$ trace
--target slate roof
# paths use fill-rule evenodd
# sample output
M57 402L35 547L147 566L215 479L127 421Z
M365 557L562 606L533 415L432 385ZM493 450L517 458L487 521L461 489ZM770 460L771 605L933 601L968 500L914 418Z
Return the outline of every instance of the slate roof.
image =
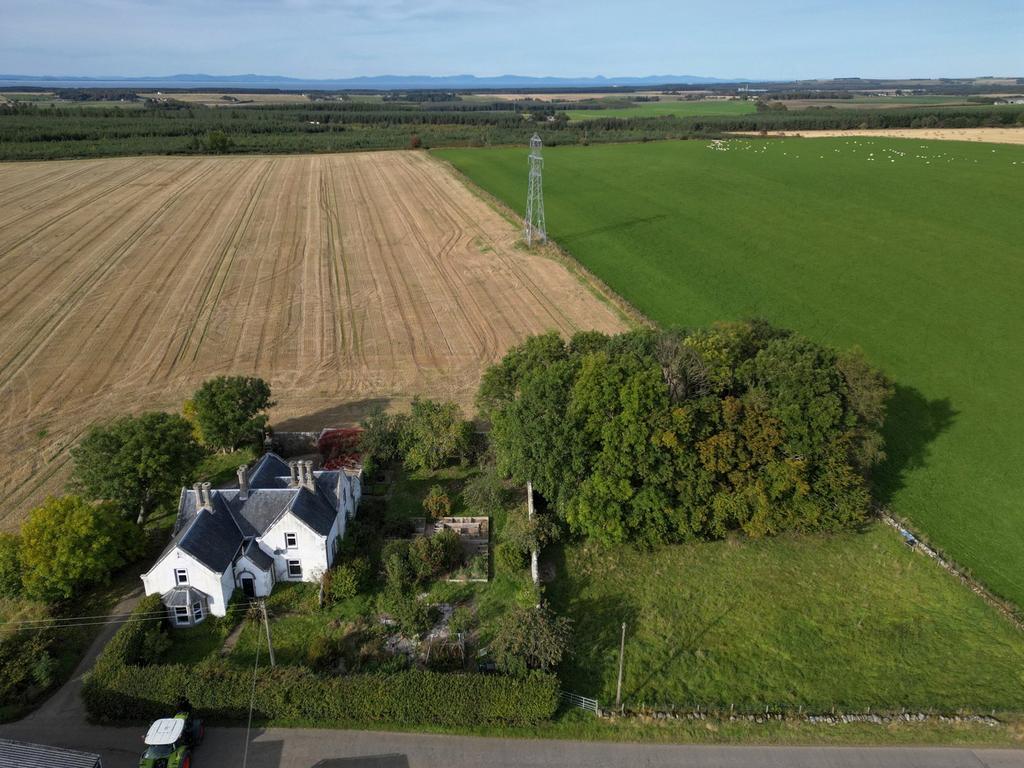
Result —
M298 489L290 488L250 490L247 498L243 501L239 499L237 491L232 490L229 504L233 516L239 528L245 536L249 537L262 535L274 521L284 513L291 503L293 497L298 493ZM214 495L228 495L214 491Z
M187 529L183 531L176 546L191 555L218 573L224 572L231 564L243 540L242 532L223 499L217 494L212 494L212 509L201 509Z
M273 568L274 562L273 558L262 549L255 540L249 542L244 552L244 556L248 558L253 564L264 572L268 572Z
M239 488L211 489L211 509L201 508L195 491L186 487L181 491L179 509L173 536L160 558L176 547L182 549L215 572L222 573L226 571L247 539L263 535L271 525L289 510L302 522L321 535L328 536L337 516L342 473L338 470L314 472L315 490L290 487L290 469L288 464L276 454L267 453L249 470L247 477L249 488L246 499L241 499ZM271 557L260 549L256 557L263 556L272 565ZM253 559L254 564L262 568L262 564Z
M63 749L55 747L5 739L0 739L0 768L97 768L100 764L100 756L96 754Z
M266 453L248 473L248 480L250 489L267 488L282 488L287 487L290 476L289 464L274 453Z
M180 586L170 590L160 597L162 601L168 608L181 607L187 607L196 602L209 603L210 596L191 586Z
M325 536L329 534L337 516L336 512L323 497L320 493L314 493L302 487L293 497L290 507L290 511L303 522L318 533Z

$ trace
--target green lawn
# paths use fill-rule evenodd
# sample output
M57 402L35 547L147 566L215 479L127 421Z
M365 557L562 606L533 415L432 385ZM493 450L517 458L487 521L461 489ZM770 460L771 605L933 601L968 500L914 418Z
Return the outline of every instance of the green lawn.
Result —
M588 120L602 118L619 118L673 116L685 117L696 116L724 116L751 114L757 110L754 101L728 100L714 100L712 101L676 101L640 102L628 107L618 107L596 110L565 110L571 120Z
M891 530L879 524L866 532L830 537L788 537L772 540L667 546L650 553L627 547L604 551L592 546L566 547L559 578L548 590L554 605L576 621L575 656L560 672L565 688L612 703L615 696L620 623L627 622L624 700L628 707L643 703L761 710L766 705L827 711L834 705L846 710L883 709L1003 711L1024 711L1024 641L1013 626L928 559L909 550Z
M898 383L886 430L890 459L877 479L878 496L1001 594L1023 605L1024 511L1024 415L1015 398L1024 374L1024 301L1024 218L1020 214L1024 174L1024 147L911 140L794 138L785 140L734 140L721 152L703 140L545 149L545 195L549 230L554 239L641 311L662 324L700 325L758 315L843 349L857 344ZM437 150L478 184L521 212L525 199L526 149Z

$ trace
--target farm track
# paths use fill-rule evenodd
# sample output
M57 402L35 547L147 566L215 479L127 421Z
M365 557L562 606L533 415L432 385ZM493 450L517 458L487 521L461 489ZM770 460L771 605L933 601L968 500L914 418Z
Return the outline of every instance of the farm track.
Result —
M400 406L416 395L455 399L468 411L483 368L529 334L555 329L567 334L581 328L620 331L622 320L555 261L517 249L518 232L433 159L419 152L277 157L211 158L139 158L0 165L0 454L9 470L0 482L0 527L12 527L43 495L60 492L69 470L68 450L93 423L121 414L156 408L175 409L205 379L218 374L252 374L269 379L278 403L272 420L289 426L314 427L355 420L373 404Z

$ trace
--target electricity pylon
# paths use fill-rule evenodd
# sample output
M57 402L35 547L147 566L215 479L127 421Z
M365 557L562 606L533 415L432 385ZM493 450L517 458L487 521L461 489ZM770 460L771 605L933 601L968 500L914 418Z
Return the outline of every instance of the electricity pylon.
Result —
M541 152L542 144L541 138L535 133L530 141L528 195L523 233L527 246L532 246L533 242L546 243L546 227L543 196L543 182L542 178L543 160Z

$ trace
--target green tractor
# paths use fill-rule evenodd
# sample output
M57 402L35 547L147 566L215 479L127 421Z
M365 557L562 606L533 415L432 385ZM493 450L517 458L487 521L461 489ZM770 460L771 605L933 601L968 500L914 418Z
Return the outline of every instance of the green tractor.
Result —
M145 737L146 750L139 762L140 768L192 768L192 751L202 740L205 734L205 728L201 720L194 718L190 710L185 710L170 718L159 719L151 725Z

